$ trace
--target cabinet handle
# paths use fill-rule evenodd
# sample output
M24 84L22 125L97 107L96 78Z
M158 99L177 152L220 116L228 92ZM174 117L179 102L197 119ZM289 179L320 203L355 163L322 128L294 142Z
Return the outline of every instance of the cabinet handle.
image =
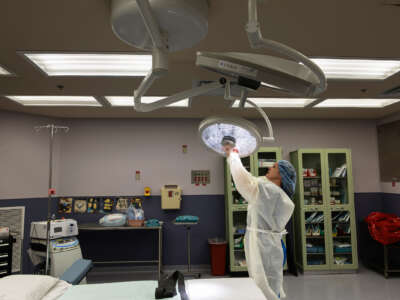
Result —
M2 271L1 273L0 271L0 275L7 274L7 271Z
M7 244L0 244L0 247L4 247L9 246L9 243L5 243Z
M9 265L7 264L9 263L2 263L4 264L0 264L0 267L5 266Z
M9 256L6 254L4 255L0 255L0 258L7 258Z

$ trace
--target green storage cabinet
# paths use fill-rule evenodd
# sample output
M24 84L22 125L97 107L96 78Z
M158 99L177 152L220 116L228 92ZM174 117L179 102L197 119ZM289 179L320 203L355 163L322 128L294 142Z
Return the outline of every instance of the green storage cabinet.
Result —
M351 153L350 149L301 149L291 153L291 160L297 172L298 177L295 195L295 225L296 263L304 272L311 271L343 271L358 270L358 264L356 232L353 180L352 174Z
M227 162L225 160L225 179L226 223L226 236L228 240L229 260L229 268L231 272L243 272L247 271L244 248L244 232L246 228L247 210L247 204L235 188ZM273 165L273 163L281 159L282 153L281 148L276 147L272 148L268 147L262 147L255 153L248 157L242 158L242 163L251 174L255 176L265 176L269 167Z

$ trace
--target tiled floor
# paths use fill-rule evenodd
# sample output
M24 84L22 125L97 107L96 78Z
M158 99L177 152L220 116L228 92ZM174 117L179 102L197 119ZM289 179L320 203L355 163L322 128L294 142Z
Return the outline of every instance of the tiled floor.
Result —
M365 300L396 300L400 299L400 277L393 277L386 279L382 275L361 267L359 272L355 274L331 275L301 275L297 277L291 276L285 276L285 280L284 285L288 300L356 300L360 299Z
M400 300L400 278L399 276L386 279L380 274L374 272L362 267L359 272L354 274L326 275L300 275L297 277L290 275L284 276L284 285L288 300L379 300ZM110 272L104 270L99 272L95 270L88 278L88 283L97 283L123 281L144 280L155 280L157 276L153 273L145 272L134 273L127 271L118 271L114 270ZM210 278L210 274L204 273L202 278Z

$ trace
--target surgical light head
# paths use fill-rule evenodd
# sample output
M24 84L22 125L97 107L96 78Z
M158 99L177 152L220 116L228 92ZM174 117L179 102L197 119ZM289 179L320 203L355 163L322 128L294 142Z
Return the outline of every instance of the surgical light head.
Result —
M238 149L240 157L245 157L251 155L259 146L262 139L258 129L254 124L244 119L239 118L221 117L211 117L202 121L199 126L199 135L204 145L211 150L221 155L224 155L223 146L227 144L234 145Z

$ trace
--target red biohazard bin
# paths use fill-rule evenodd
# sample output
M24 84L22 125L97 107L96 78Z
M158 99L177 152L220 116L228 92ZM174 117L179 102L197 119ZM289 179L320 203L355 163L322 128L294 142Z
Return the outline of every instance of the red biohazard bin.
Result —
M227 243L225 240L217 238L213 238L208 240L210 248L211 264L211 272L213 276L221 276L225 275L226 265L226 259Z

